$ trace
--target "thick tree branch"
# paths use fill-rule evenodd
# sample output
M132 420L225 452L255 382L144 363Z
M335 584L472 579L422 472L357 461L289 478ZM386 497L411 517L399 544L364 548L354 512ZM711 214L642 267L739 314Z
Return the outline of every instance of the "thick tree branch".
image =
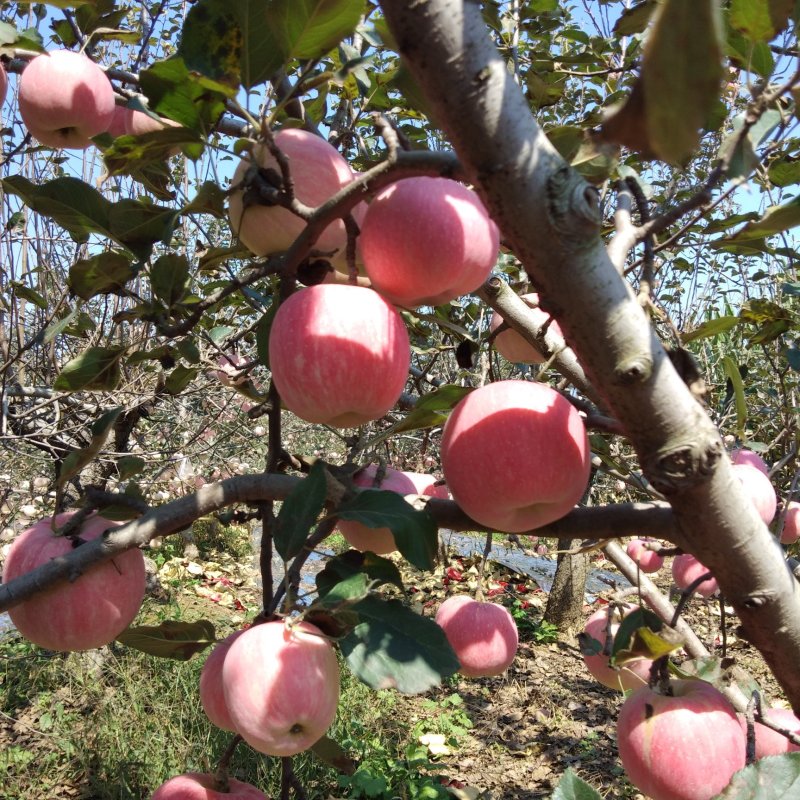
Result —
M779 549L731 469L716 427L674 370L629 285L623 281L602 245L597 193L563 161L536 124L526 100L490 39L478 3L455 0L431 0L409 3L404 0L383 0L381 5L405 63L420 86L439 126L447 133L469 180L477 187L505 238L538 289L544 309L556 315L569 343L610 413L620 421L638 454L645 475L671 502L678 522L677 543L708 566L741 619L744 634L761 652L798 712L800 700L800 593Z
M0 612L5 610L63 580L74 580L91 566L130 548L145 545L156 536L165 536L186 529L197 519L237 503L259 503L284 499L303 478L277 474L256 474L235 477L202 487L197 493L183 497L152 510L138 519L117 528L6 584L0 584ZM673 515L667 504L626 504L576 509L567 516L547 527L530 532L537 535L565 538L584 538L588 536L610 538L634 535L642 524L655 536L669 539L674 534ZM439 526L461 531L489 531L467 517L453 501L419 498L420 505L428 510ZM342 500L345 488L331 478L328 487L328 504L333 507Z

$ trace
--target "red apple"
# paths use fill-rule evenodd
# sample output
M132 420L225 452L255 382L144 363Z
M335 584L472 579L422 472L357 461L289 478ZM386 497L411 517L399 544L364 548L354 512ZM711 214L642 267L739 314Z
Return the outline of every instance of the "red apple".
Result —
M745 765L746 737L735 711L724 695L710 684L699 680L675 680L669 682L669 694L661 694L647 686L640 687L627 698L621 709L617 726L617 738L620 758L629 780L642 792L654 800L709 800L717 795L730 781L733 774Z
M332 145L320 137L301 129L284 129L275 134L275 143L289 160L296 198L309 207L317 207L354 180L353 173L345 160ZM234 189L229 200L229 214L232 230L242 243L256 255L263 256L287 250L305 227L305 221L284 207L255 204L244 207L244 188ZM347 238L344 222L340 219L331 223L316 241L314 248L319 251L337 253L345 248ZM254 159L260 167L273 170L280 176L280 168L266 146L258 145L254 150ZM239 186L254 161L249 158L239 163L232 180L232 187Z
M739 448L732 451L730 455L732 463L739 465L745 464L754 467L768 476L769 474L769 468L764 459L755 452L751 450Z
M405 385L410 361L409 339L402 319L392 306L372 290L348 285L321 284L299 290L280 305L273 321L269 342L270 369L281 398L287 408L306 421L341 427L353 427L381 417L394 406Z
M519 333L510 328L498 334L494 339L494 346L501 355L508 360L515 363L539 364L546 360L538 349L525 340ZM530 315L533 321L540 326L544 325L552 316L538 307L538 294L534 293L521 295L521 299L531 306ZM503 322L503 317L495 310L490 321L490 332L495 331ZM558 322L551 320L548 330L563 338Z
M650 574L658 572L663 565L664 559L662 556L646 547L647 542L654 540L640 539L633 539L628 544L626 550L629 557L638 564L641 571Z
M40 646L51 650L70 651L93 649L109 643L129 625L138 612L145 593L145 567L142 552L135 548L116 555L112 559L93 566L75 580L58 584L17 605L8 614L22 636ZM47 517L23 532L13 543L4 565L3 580L7 583L41 565L73 551L72 539L54 535L51 525L52 519ZM97 538L105 531L120 524L94 515L85 520L80 530L80 538L87 541ZM72 512L55 516L56 527L62 527L72 516Z
M221 368L213 373L221 384L228 387L241 385L246 382L247 376L239 370L246 362L242 357L234 353L228 353L220 355L217 359L217 365Z
M269 800L265 794L252 785L229 777L229 792L224 792L214 789L215 776L210 774L190 772L175 777L160 786L152 795L151 800Z
M130 109L131 113L126 116L125 122L127 134L136 136L156 131L161 130L167 127L180 127L179 123L168 119L155 117L138 110Z
M107 131L114 139L127 133L127 119L133 110L121 105L116 105L114 111L110 124Z
M800 503L791 500L787 505L784 521L784 525L781 534L780 540L782 544L791 544L797 541L800 536Z
M201 703L208 718L214 725L224 730L235 732L235 730L226 705L222 686L222 669L225 659L232 644L245 631L236 631L225 639L217 643L207 658L202 669L199 684L199 691Z
M755 722L755 754L757 759L767 756L785 754L783 753L800 751L800 746L791 742L783 735L762 724ZM800 721L790 709L775 708L766 710L766 717L772 722L796 734L800 734Z
M397 547L392 533L388 527L378 528L371 528L357 521L340 520L338 527L343 536L353 548L363 551L369 550L377 554L385 554L395 551ZM377 469L376 465L370 465L355 475L353 484L365 488L376 488L389 491L393 491L403 495L419 493L415 484L407 474L391 468L386 468L384 478L380 485L375 484Z
M685 590L696 580L709 571L697 558L690 554L683 554L675 557L672 563L672 574L674 582L679 589ZM719 589L718 581L712 577L702 582L695 592L706 598L716 593Z
M292 625L282 620L257 625L245 631L231 646L223 662L222 679L224 698L234 727L250 745L260 752L275 756L292 756L310 747L327 731L335 717L339 694L339 667L333 648L316 627L305 622Z
M414 486L414 493L424 496L434 497L440 499L450 499L450 494L446 484L439 483L437 477L429 473L420 473L405 471L401 473L408 478Z
M627 691L639 687L648 682L653 661L644 657L627 662L616 669L612 668L609 663L609 655L598 654L582 656L589 671L596 680L605 686L622 691ZM604 646L609 632L613 640L623 619L638 608L632 604L627 604L623 609L603 607L594 612L588 619L584 628L584 633Z
M516 625L509 611L502 605L474 600L466 595L456 595L446 599L438 609L435 620L443 630L461 665L460 673L469 677L483 677L501 675L513 661L518 647L518 634Z
M480 523L501 532L518 533L540 527L560 518L570 511L585 492L590 468L589 444L582 420L576 409L562 396L542 383L509 380L489 384L472 392L460 401L445 424L441 445L441 460L444 476L453 498L470 517Z
M36 56L28 64L20 77L18 99L20 115L29 132L43 144L53 147L83 149L91 144L90 138L109 129L115 112L114 91L103 70L83 54L65 50L58 50Z
M365 216L360 239L365 268L374 288L393 302L404 306L439 305L475 290L487 279L497 258L499 246L499 233L476 193L455 181L446 178L416 177L398 181L379 192L370 204Z
M732 468L742 484L764 523L768 525L775 516L777 505L777 499L775 491L767 475L758 469L748 464L734 464Z

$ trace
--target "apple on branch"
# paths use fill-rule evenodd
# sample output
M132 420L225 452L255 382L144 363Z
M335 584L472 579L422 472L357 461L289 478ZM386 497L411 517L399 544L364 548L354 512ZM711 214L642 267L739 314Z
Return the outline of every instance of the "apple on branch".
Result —
M242 633L231 645L223 660L221 681L225 704L234 728L254 749L271 756L292 756L307 749L323 736L334 720L339 696L339 667L333 648L317 627L305 622L274 621L253 626Z
M399 180L379 192L369 205L363 221L360 244L366 272L374 288L392 302L403 306L440 305L477 289L488 277L497 258L499 247L499 232L476 193L456 181L444 178L418 177Z
M476 521L497 531L518 533L541 527L566 515L582 497L588 483L590 464L588 439L580 414L563 396L544 384L517 380L505 380L486 385L470 393L458 403L445 424L441 445L441 463L447 485L454 499L467 515Z
M780 538L781 544L794 544L800 537L800 503L791 500L787 505L784 519L784 523Z
M144 559L140 550L133 548L93 566L75 580L54 585L13 607L9 612L10 618L22 636L43 648L61 651L76 651L98 648L111 642L129 625L138 612L145 594L146 582ZM4 565L3 579L6 583L72 551L74 547L72 538L54 534L53 527L62 528L75 513L67 512L53 518L47 517L26 530L13 542ZM95 539L119 524L93 514L82 523L78 535L83 542Z
M20 115L28 131L43 144L59 148L86 149L91 143L91 138L108 130L115 112L114 91L106 75L100 67L83 54L65 50L56 50L36 56L26 66L20 78L18 97Z
M224 730L235 732L235 728L232 721L225 701L222 683L222 671L223 665L232 644L243 634L244 630L235 632L215 645L212 651L206 659L202 669L199 684L199 693L202 706L209 720L216 726Z
M206 773L189 772L172 778L160 786L151 796L151 800L268 800L265 794L252 785L233 778L228 779L228 792L215 788L216 780L214 775Z
M604 653L583 652L583 658L587 668L594 678L603 685L616 690L627 691L647 684L653 662L650 658L633 659L615 669L609 662L609 655ZM627 604L621 608L605 606L594 612L587 620L583 633L582 649L588 649L587 639L595 639L600 645L602 650L606 650L606 642L610 635L612 642L624 618L637 609L637 605Z
M673 559L671 570L673 579L677 587L682 590L686 590L693 583L710 571L696 557L690 554L680 554ZM694 591L706 599L720 590L717 580L712 576L703 581Z
M387 466L380 484L375 481L378 469L375 465L369 465L354 475L353 482L355 486L367 489L373 488L395 492L404 496L417 494L437 497L441 499L448 499L449 495L446 486L436 485L436 479L434 475L399 471ZM353 548L363 551L369 550L379 555L394 552L397 548L392 532L388 527L378 528L371 528L359 522L351 520L340 520L338 524L339 531Z
M617 739L620 758L629 780L643 793L654 800L712 800L727 786L733 774L745 766L746 736L735 711L727 699L712 684L699 680L671 680L662 692L644 685L628 696L620 712L617 725Z
M455 595L446 599L438 609L435 621L443 630L461 665L459 672L468 677L484 677L500 675L508 668L516 656L518 645L518 631L511 613L502 605L475 600L466 595Z
M507 360L514 363L537 364L544 363L545 359L542 353L533 345L528 342L516 330L508 329L502 331L496 335L493 341L495 349ZM530 308L530 318L538 326L543 326L550 320L548 329L563 339L563 334L558 324L549 314L538 307L539 298L537 293L528 293L520 297ZM495 310L490 319L490 333L496 331L504 322L503 317Z
M775 516L777 506L777 497L774 489L766 473L754 466L744 463L735 463L732 468L764 523L768 526Z
M754 726L755 730L755 754L757 759L769 756L800 751L800 747L792 742L784 735L756 721ZM800 720L790 709L772 708L764 712L769 721L795 734L800 735Z
M281 304L273 320L269 341L269 354L272 376L284 405L299 417L309 422L326 424L338 427L354 427L384 416L396 403L406 383L411 355L408 335L401 317L389 303L372 290L362 287L333 284L320 284L299 290Z
M655 540L649 539L633 539L628 544L626 548L627 555L638 565L640 570L645 573L652 574L657 573L663 565L664 561L663 556L647 547L647 543Z
M241 161L234 173L229 204L229 215L232 231L246 247L260 257L287 250L306 226L305 221L293 212L258 193L258 183L252 184L253 172L259 170L266 189L279 190L282 186L280 166L265 143L254 146L252 156ZM300 202L312 208L316 208L353 181L353 174L349 165L333 146L320 137L301 129L283 129L274 135L275 144L288 160L295 196ZM337 219L327 226L314 245L315 250L334 255L344 251L347 239L344 221ZM243 185L251 179L251 187Z

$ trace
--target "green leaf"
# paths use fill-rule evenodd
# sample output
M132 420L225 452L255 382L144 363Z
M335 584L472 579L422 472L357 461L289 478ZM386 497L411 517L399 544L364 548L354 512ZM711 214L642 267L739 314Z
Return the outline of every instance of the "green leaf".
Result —
M187 661L195 654L201 652L215 642L215 628L213 623L207 620L192 622L165 620L157 626L142 626L130 627L116 638L117 641L127 646L156 657Z
M221 219L226 218L226 193L219 185L212 181L206 181L200 187L195 195L190 202L181 209L182 214L196 213L209 214Z
M121 456L117 461L117 468L120 480L124 481L137 474L143 470L146 463L144 459L138 456L132 456Z
M13 289L16 297L29 301L41 309L47 309L48 303L41 294L23 283L18 281L12 281L10 285Z
M790 367L796 372L800 372L800 349L793 347L783 350L783 355Z
M792 228L800 224L800 197L797 197L782 205L769 207L760 220L746 224L740 231L729 237L715 240L714 244L722 242L737 242L745 240L760 239Z
M438 531L436 524L427 512L414 509L404 498L392 491L367 489L360 492L351 500L337 508L336 515L340 519L357 521L371 528L382 528L387 527L391 530L400 553L412 564L420 570L429 570L433 569L437 551Z
M734 391L734 397L737 416L737 432L741 437L744 433L744 429L747 419L747 408L744 393L743 382L739 368L735 361L729 356L724 356L722 361L725 374L732 384Z
M266 10L267 25L277 32L277 40L285 57L303 59L314 59L322 56L335 47L347 36L353 33L366 9L364 0L271 0Z
M471 392L472 388L453 385L444 385L419 398L413 410L399 423L392 427L392 433L428 428L443 424L447 417L447 413L464 397Z
M57 487L59 491L70 479L76 475L98 455L112 430L117 419L122 410L121 408L114 408L106 412L97 420L91 426L92 439L87 447L72 451L61 462L57 479Z
M770 181L774 186L781 187L785 187L800 182L800 159L789 156L782 156L770 162L768 169L768 176Z
M754 298L743 303L739 316L742 321L758 326L758 330L749 336L750 344L763 344L773 340L796 325L795 317L793 313L779 304L765 299Z
M742 140L739 133L745 121L745 114L738 115L734 120L731 132L724 138L718 154L720 159L726 158L731 149L735 148L730 160L728 179L735 180L746 177L762 163L755 150L782 121L782 114L777 109L768 109L749 130L746 136Z
M188 362L192 364L196 364L200 363L201 355L197 346L191 338L185 338L176 344L177 349L183 358Z
M700 132L715 108L723 75L722 62L722 26L718 0L702 0L692 3L681 0L665 0L657 6L651 29L645 44L641 74L625 104L606 119L602 127L603 139L627 146L648 158L653 157L675 164L682 164L693 154L699 142Z
M726 47L726 54L735 65L767 79L775 69L775 63L768 44L760 41L754 42L731 28L728 32Z
M572 768L568 768L559 781L555 791L551 796L551 800L602 800L602 796L592 787L576 775Z
M242 37L236 5L229 0L200 0L190 8L184 23L178 53L188 69L237 89L240 82L240 65L242 54Z
M125 347L91 347L67 363L61 370L52 387L59 391L76 391L81 390L110 391L116 388L120 379L120 361L125 351Z
M334 609L339 606L350 606L367 596L370 582L368 576L362 572L357 572L332 586L321 600L321 606Z
M174 57L155 63L149 68L140 72L140 88L148 99L149 108L157 114L176 121L187 128L201 133L215 124L224 112L226 99L235 95L235 89L196 73L191 72L179 56Z
M186 293L189 280L189 263L187 258L183 255L172 253L159 257L150 269L150 279L154 296L170 308L182 300Z
M356 574L365 574L370 581L376 585L389 583L404 591L404 587L399 569L392 561L370 552L362 552L355 550L350 550L342 554L330 559L322 570L316 575L316 585L319 592L323 597L339 583Z
M269 338L272 322L277 311L278 303L274 302L270 307L262 316L257 325L256 330L256 348L259 363L269 369Z
M58 178L41 185L34 184L21 176L14 176L2 180L2 186L11 193L20 197L32 210L54 220L66 230L77 243L87 242L91 233L97 233L109 237L131 251L134 255L143 260L148 258L155 242L169 240L177 219L176 212L164 206L127 199L114 203L109 202L96 190L83 181L69 177Z
M432 619L420 616L395 600L386 601L375 597L368 597L351 608L359 615L360 621L351 632L340 640L340 648L351 671L363 682L374 689L395 688L401 692L411 694L423 692L439 684L442 679L457 672L460 665L442 630Z
M353 775L357 768L357 762L353 760L339 744L329 737L324 735L309 748L314 755L322 761L345 775Z
M800 797L800 751L762 758L734 774L729 785L713 800L788 800L789 798Z
M324 462L318 461L312 467L305 479L293 489L284 501L278 514L273 535L276 550L284 561L288 561L300 553L312 528L324 506L327 491Z
M172 395L179 395L191 382L200 371L196 368L192 368L181 365L177 365L170 373L165 380L165 388L168 393Z
M651 17L657 6L656 0L640 0L629 8L625 9L615 25L613 31L619 36L628 36L643 32L646 28L649 22Z
M114 293L122 289L126 282L136 277L137 271L132 264L130 256L118 251L106 251L88 259L80 260L70 267L68 279L69 292L87 301L97 295Z
M731 0L729 15L731 26L753 40L758 40L766 42L772 39L785 27L794 8L795 0Z
M714 337L731 329L738 324L739 318L735 316L724 316L706 321L690 332L682 335L682 340L684 344L704 338Z

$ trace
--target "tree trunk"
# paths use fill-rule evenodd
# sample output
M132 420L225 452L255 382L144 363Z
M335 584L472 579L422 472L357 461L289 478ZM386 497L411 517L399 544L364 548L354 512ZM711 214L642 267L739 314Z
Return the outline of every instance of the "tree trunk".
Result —
M559 553L556 571L544 614L544 620L556 626L563 632L582 626L585 618L583 610L585 595L585 587L588 569L589 553L573 555ZM569 539L558 539L558 550L568 550L572 543Z

